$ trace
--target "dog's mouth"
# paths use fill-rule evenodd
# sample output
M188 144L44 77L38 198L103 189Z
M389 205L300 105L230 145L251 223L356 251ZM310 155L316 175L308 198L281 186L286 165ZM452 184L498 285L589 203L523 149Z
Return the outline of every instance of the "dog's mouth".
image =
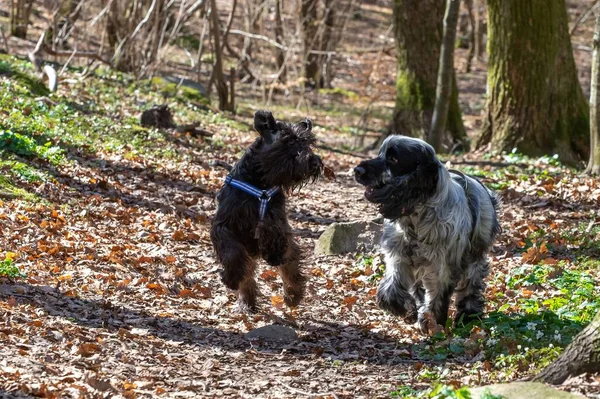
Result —
M386 184L382 182L378 182L375 184L366 186L365 193L365 198L371 202L373 198L376 193L380 190L386 186Z

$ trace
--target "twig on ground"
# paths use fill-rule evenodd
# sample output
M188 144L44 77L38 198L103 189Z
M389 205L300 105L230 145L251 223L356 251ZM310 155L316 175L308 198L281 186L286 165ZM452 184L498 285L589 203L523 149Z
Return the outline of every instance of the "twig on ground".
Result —
M43 48L45 53L49 55L56 56L71 56L76 57L89 58L97 60L108 65L111 65L110 61L107 60L98 54L93 52L77 52L73 53L69 51L64 51L54 50L49 47L44 45Z
M34 99L34 101L39 102L43 102L48 105L50 105L57 106L58 104L47 97L43 96L42 97L38 97Z
M68 66L74 57L77 52L77 47L76 45L71 55L61 69L58 74L60 76L65 72Z
M331 396L332 397L338 399L338 397L335 393L331 392L319 393L312 393L301 390L297 388L295 388L281 381L277 380L275 381L293 392L306 396L313 397Z
M502 167L506 167L513 166L521 168L526 168L530 166L529 164L523 163L496 162L492 161L470 161L464 160L460 161L456 160L452 160L451 163L454 165L478 165L483 166Z
M587 233L589 233L592 229L594 226L598 224L595 219L591 219L585 231Z

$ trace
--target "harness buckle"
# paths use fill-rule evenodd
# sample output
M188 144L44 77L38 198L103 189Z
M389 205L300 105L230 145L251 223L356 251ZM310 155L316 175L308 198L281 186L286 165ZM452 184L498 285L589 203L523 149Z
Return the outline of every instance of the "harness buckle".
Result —
M261 197L260 195L260 200L263 200L267 201L267 202L271 200L271 198L268 194L266 190L262 190Z

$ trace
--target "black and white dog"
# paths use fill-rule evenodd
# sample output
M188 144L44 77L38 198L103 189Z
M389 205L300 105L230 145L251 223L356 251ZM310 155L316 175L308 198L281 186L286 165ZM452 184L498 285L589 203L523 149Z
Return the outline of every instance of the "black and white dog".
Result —
M429 317L444 327L447 319L450 299L456 293L457 322L464 321L482 312L484 307L485 278L489 271L488 252L501 229L497 218L498 198L478 180L460 173L447 170L437 158L433 147L421 140L403 136L395 135L387 138L382 145L377 158L361 162L354 170L356 180L366 187L365 198L378 205L379 210L385 219L382 247L386 265L385 275L378 288L377 299L379 307L412 323L418 321L422 332L426 333L430 330Z

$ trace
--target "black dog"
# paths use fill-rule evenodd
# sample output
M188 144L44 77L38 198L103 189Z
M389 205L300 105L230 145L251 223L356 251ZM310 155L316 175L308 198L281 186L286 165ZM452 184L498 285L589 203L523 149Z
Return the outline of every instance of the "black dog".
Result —
M464 321L482 312L484 307L485 278L489 270L487 255L500 229L497 217L498 200L495 195L477 180L461 173L447 170L438 159L433 148L422 140L401 136L390 136L383 143L377 158L360 163L355 169L355 179L366 187L365 197L371 202L377 204L385 222L382 244L386 266L385 275L379 286L377 298L380 307L411 322L418 321L421 330L426 334L430 329L428 316L442 326L446 323L451 296L456 292L457 321Z
M238 300L241 310L250 311L256 307L257 285L255 279L256 258L261 257L271 266L276 266L283 281L285 303L290 307L297 306L303 298L306 279L299 268L300 253L298 245L294 242L285 209L286 193L317 179L323 168L321 159L312 152L311 145L315 142L311 121L307 119L296 124L277 121L269 111L257 111L254 116L254 127L260 135L234 167L217 197L219 204L212 223L211 238L218 260L224 267L221 277L224 284L229 288L238 291Z

